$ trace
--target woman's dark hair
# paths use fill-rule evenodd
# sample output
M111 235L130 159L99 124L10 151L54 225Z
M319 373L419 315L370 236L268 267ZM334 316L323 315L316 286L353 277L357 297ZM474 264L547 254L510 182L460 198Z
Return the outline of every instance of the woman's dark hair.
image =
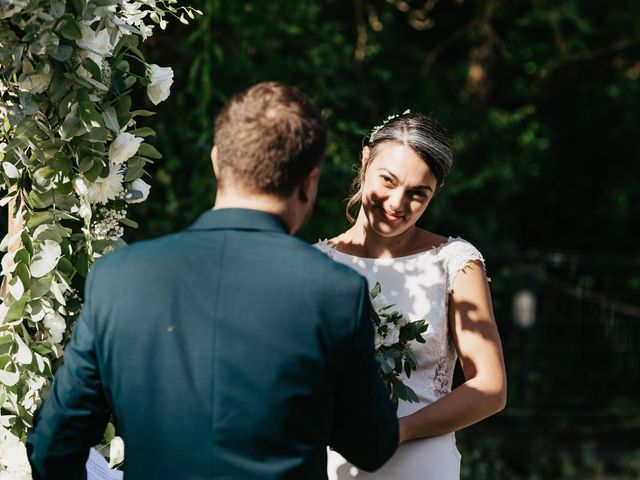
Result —
M443 186L453 162L453 154L451 141L446 131L433 117L419 113L406 113L392 118L375 129L363 140L363 146L369 147L369 158L367 163L360 166L358 173L352 184L352 195L349 199L346 209L347 217L352 225L355 221L352 211L359 207L362 197L362 184L366 170L384 143L392 142L404 145L410 148L421 158L425 161L437 179L436 192Z

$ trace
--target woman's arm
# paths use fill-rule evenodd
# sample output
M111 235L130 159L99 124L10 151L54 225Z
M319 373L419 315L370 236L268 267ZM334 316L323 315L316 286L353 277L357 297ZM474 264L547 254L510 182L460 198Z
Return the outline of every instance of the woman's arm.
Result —
M447 395L411 415L400 418L400 443L413 439L440 435L460 429L475 423L503 409L506 403L506 376L501 344L493 313L490 292L482 262L472 261L457 275L449 301L449 322L466 381Z

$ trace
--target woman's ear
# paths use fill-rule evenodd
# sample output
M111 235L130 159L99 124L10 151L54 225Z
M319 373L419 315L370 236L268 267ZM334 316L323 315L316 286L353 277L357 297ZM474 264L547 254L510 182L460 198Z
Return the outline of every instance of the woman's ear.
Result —
M367 164L369 160L370 152L370 150L368 146L364 146L362 150L361 157L362 166L365 167Z

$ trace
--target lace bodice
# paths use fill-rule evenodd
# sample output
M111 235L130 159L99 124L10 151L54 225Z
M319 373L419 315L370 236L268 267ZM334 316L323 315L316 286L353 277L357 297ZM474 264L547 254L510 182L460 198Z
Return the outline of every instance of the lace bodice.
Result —
M370 289L379 281L384 296L389 303L395 304L394 309L401 311L412 321L424 319L429 323L425 344L414 342L412 347L418 359L418 369L408 378L402 380L418 394L419 403L400 402L397 415L402 416L410 414L440 398L450 392L457 355L452 339L448 319L448 300L457 275L470 261L479 260L484 264L484 260L480 252L472 245L463 239L450 237L446 242L427 251L405 257L378 259L357 257L342 253L334 248L325 240L314 245L335 260L351 267L367 278Z

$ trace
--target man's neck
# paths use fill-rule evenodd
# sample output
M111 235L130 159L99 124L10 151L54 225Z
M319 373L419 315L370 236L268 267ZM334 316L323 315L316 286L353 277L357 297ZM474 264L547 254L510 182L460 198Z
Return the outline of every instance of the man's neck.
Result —
M288 230L291 234L295 226L293 225L295 216L292 207L291 202L286 199L281 198L270 195L265 195L241 192L224 192L218 191L214 206L214 210L230 208L238 208L255 210L260 211L274 215L280 218L287 227Z

